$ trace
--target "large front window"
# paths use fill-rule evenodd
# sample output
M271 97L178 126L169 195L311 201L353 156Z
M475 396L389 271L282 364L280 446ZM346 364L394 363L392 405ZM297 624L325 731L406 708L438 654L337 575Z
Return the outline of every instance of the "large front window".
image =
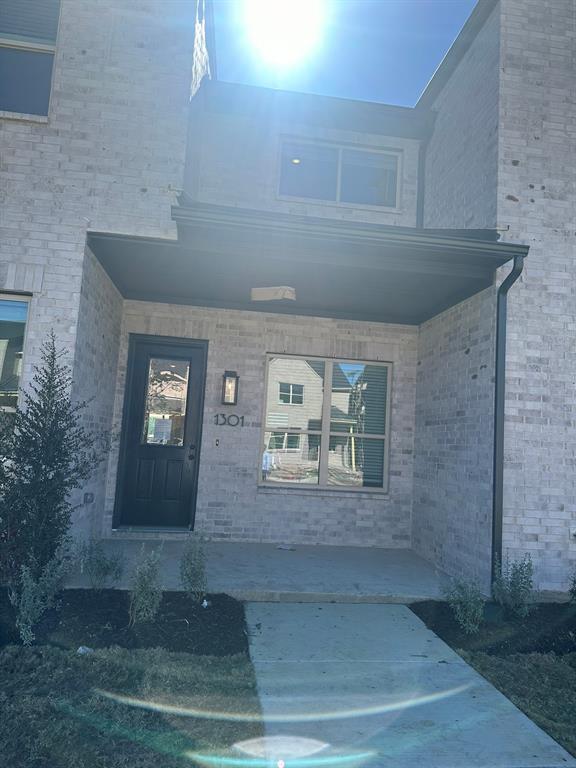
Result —
M14 411L17 403L21 375L25 328L28 306L28 302L4 297L0 295L0 411Z
M261 469L261 481L267 484L301 485L336 488L385 489L388 445L388 420L391 365L387 363L364 362L281 356L269 356L267 375L267 388ZM295 387L306 394L295 410L292 397L278 397L278 392L293 393Z

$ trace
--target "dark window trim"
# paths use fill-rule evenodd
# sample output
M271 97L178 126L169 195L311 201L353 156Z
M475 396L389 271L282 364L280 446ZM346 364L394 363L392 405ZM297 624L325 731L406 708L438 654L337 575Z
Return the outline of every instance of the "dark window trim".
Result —
M297 201L307 203L320 203L324 206L333 206L339 208L350 208L377 211L384 213L396 213L401 211L404 152L404 148L398 147L375 147L368 145L359 145L343 142L329 142L306 137L298 137L283 135L280 139L278 151L277 172L276 195L279 200ZM310 146L331 148L338 150L336 199L306 197L286 194L281 192L283 146L289 143L300 144ZM369 154L382 154L396 157L397 163L396 196L395 206L377 205L366 203L354 203L340 200L342 165L342 152L347 150L362 152Z
M268 352L266 356L266 362L260 445L257 480L258 488L277 489L283 491L289 489L295 492L308 491L314 493L331 492L377 494L389 496L390 490L391 415L392 411L394 362L389 360L354 359L343 357L326 357L315 355L305 355ZM385 409L385 434L360 433L354 436L360 438L378 440L384 443L384 452L382 486L366 486L334 485L321 482L321 466L319 462L319 484L282 483L263 480L261 471L262 453L267 447L266 432L280 431L303 435L316 435L329 441L330 437L341 437L343 433L331 431L330 408L331 397L324 397L322 404L321 426L320 430L303 429L303 430L275 428L267 425L267 411L270 361L277 358L306 361L311 360L328 363L332 366L336 363L356 363L366 365L376 365L388 368L388 376ZM325 378L326 395L331 390L327 387Z

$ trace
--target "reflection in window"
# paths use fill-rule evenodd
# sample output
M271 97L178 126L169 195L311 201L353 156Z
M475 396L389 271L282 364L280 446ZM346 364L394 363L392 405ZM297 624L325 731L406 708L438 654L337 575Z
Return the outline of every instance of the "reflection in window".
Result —
M286 141L282 146L280 184L280 195L308 198L332 201L336 201L337 189L338 165L339 149L330 146L310 144L298 144Z
M266 405L266 432L262 462L262 479L271 482L317 484L319 479L320 437L325 368L324 361L279 357L269 359Z
M271 450L298 450L300 446L300 435L280 432L273 432L269 441L268 446Z
M334 363L333 370L331 392L331 420L330 431L384 436L386 431L386 410L383 406L386 402L388 371L386 366L357 363Z
M184 431L189 373L189 362L170 359L151 358L149 364L145 404L145 414L143 430L143 442L148 444L182 446L184 442Z
M262 480L269 482L292 483L313 483L323 486L384 488L385 476L390 365L386 364L330 360L307 360L302 358L272 357L269 362L264 447L262 463ZM293 410L294 396L302 396L302 407ZM279 392L280 402L275 398Z
M303 397L304 389L303 385L281 382L279 384L279 402L285 404L292 404L303 405Z
M292 435L284 433L278 433L266 432L264 443L266 447L262 455L262 479L266 481L290 484L318 484L319 472L319 453L317 449L312 449L308 441L316 436L310 435Z
M384 467L384 441L361 438L351 435L331 435L329 440L328 463L328 483L332 485L370 487L382 487L382 482Z
M355 203L367 205L396 207L398 158L396 155L352 150L342 150L340 197L340 202Z
M28 302L0 298L0 410L7 411L14 411L17 404L19 387L21 375L25 327L28 306Z

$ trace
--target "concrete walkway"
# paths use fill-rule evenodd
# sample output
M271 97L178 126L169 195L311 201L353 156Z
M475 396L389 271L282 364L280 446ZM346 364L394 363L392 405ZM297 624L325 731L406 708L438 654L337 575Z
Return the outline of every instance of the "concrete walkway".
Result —
M383 768L549 768L559 766L575 768L576 761L436 636L404 605L264 604L251 603L247 607L251 649L266 726L266 738L243 746L247 754L266 756L277 765L290 765L290 758L301 757L300 766L367 766Z
M251 601L320 602L396 602L407 603L413 600L442 597L442 589L447 580L445 576L411 550L397 549L317 546L296 546L285 550L273 544L258 544L223 542L208 542L206 546L208 591L213 593L224 592L239 599ZM124 539L119 536L104 540L106 551L118 555L124 566L120 588L129 588L135 563L140 555L142 544L148 549L161 546L163 585L165 589L180 589L179 566L185 540ZM88 587L86 575L77 571L70 580L69 586Z

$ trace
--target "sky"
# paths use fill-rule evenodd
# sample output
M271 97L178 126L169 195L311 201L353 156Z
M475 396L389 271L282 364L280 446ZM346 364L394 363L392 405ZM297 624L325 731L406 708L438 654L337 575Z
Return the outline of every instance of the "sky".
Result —
M324 21L318 42L299 65L282 68L271 66L259 53L251 39L247 23L245 0L214 0L217 70L219 80L406 106L413 106L473 9L477 0L324 0ZM299 12L295 20L296 32L291 36L298 40L300 24L306 30L306 13Z

